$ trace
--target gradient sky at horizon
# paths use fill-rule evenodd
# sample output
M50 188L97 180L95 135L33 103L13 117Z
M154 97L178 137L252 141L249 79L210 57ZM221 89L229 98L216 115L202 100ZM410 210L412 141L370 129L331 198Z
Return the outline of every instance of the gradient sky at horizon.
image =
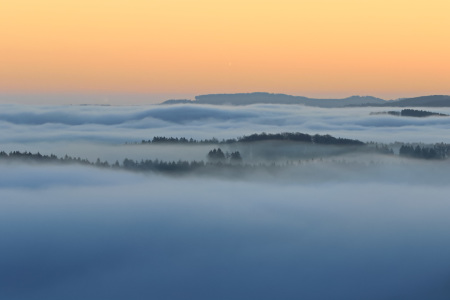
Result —
M65 0L16 0L0 2L0 94L19 95L71 94L100 95L149 95L134 102L157 101L167 98L190 98L194 95L209 93L228 93L261 91L318 97L344 97L356 94L378 96L386 99L433 94L450 94L450 17L450 0L413 1L393 0L313 0L244 1L164 0ZM103 102L91 97L91 102Z

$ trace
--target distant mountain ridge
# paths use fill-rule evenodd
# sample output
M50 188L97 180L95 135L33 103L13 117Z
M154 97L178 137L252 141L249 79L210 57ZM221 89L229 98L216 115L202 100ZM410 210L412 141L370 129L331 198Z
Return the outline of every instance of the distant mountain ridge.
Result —
M342 99L316 99L299 96L294 96L283 94L257 93L251 93L247 94L221 94L201 95L195 97L196 101L194 102L201 104L217 104L221 105L226 104L236 105L265 104L301 104L309 106L324 107L342 107L350 105L377 104L381 104L385 102L385 100L369 96L367 97L354 96Z
M397 107L450 107L450 96L444 95L436 95L402 99L389 101L371 96L352 96L347 98L335 99L323 99L311 98L300 96L295 96L284 94L276 94L259 92L253 93L221 94L209 94L196 96L194 101L184 99L180 100L167 100L161 104L198 104L221 105L232 105L239 106L255 104L296 104L315 107L333 108L344 107L356 107L373 106L378 107L382 106Z
M394 101L387 101L386 106L407 107L407 106L412 107L450 107L450 95L431 95L429 96L424 96L411 98L407 98Z

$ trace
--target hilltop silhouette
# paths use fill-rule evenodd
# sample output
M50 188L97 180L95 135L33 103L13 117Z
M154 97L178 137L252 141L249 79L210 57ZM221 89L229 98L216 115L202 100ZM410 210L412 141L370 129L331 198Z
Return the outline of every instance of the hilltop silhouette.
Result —
M435 95L410 98L404 98L396 100L386 100L370 96L353 96L345 98L327 99L310 98L301 96L295 96L284 94L278 94L259 92L253 93L221 94L209 94L196 96L194 100L167 100L161 104L198 104L221 105L232 105L239 106L257 104L286 104L290 105L294 104L307 106L328 108L349 107L366 107L368 106L383 107L450 107L450 96L446 95Z

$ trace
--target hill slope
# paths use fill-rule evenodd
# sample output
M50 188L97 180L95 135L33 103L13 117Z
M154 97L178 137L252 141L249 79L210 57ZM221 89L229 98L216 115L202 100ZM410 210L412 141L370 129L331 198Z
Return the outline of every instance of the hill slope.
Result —
M450 107L450 96L446 95L432 95L428 96L424 96L411 98L401 99L396 101L388 102L387 101L386 106L405 107Z
M346 107L362 107L366 106L383 107L450 107L450 96L446 95L434 95L400 99L392 101L388 101L378 98L370 96L352 96L347 98L335 99L319 99L300 96L295 96L284 94L275 94L269 93L258 92L254 93L220 94L209 94L196 96L194 101L184 99L180 100L167 100L161 104L198 104L221 105L234 105L239 106L255 104L293 104L317 107L331 108Z
M385 103L385 100L369 96L362 97L360 96L354 96L342 99L317 99L298 96L294 96L283 94L259 93L241 93L239 94L214 94L195 96L196 101L194 103L202 104L225 105L239 105L262 104L299 104L318 107L342 107L351 105L360 106L358 105L376 104L380 105Z

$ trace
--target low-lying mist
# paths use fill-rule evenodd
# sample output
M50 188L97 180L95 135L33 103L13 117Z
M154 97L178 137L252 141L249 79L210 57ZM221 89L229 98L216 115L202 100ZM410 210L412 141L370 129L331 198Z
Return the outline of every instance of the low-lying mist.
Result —
M450 264L448 230L450 223L450 170L446 144L432 153L426 144L410 144L401 156L401 144L394 141L435 144L441 142L450 143L450 117L406 118L383 114L369 114L386 108L357 108L325 109L291 105L256 105L241 107L196 105L150 106L33 106L1 105L0 122L0 299L16 300L53 299L346 299L449 299ZM385 143L385 145L356 143L343 145L270 140L247 143L219 143L223 140L261 132L271 133L298 132ZM193 138L199 140L217 138L215 143L168 144L140 143L157 136ZM171 172L186 165L181 161L203 161L197 168ZM163 169L140 168L148 163L164 160ZM210 152L219 148L224 159L212 162ZM429 156L439 150L445 155ZM435 112L449 114L447 108ZM238 152L242 160L232 158Z
M329 109L308 107L299 105L254 105L241 107L196 105L115 106L40 106L0 105L0 140L4 143L24 143L86 141L113 144L122 144L126 142L136 142L158 136L184 137L197 139L210 138L232 138L257 132L277 133L282 132L297 132L326 134L365 141L372 141L389 143L397 141L434 143L439 142L450 142L450 138L447 132L450 128L450 118L444 117L410 118L387 115L371 115L371 113L385 111L385 108L351 108ZM449 114L450 108L438 108L435 112Z
M271 181L219 180L207 178L173 178L164 176L72 166L19 165L15 167L0 165L0 298L9 299L300 299L448 299L450 292L448 285L450 266L448 233L450 204L447 200L450 191L448 185L431 185L419 181L419 173L413 181L393 184L383 180L366 182L340 175L345 180L335 183L304 183L289 184Z

